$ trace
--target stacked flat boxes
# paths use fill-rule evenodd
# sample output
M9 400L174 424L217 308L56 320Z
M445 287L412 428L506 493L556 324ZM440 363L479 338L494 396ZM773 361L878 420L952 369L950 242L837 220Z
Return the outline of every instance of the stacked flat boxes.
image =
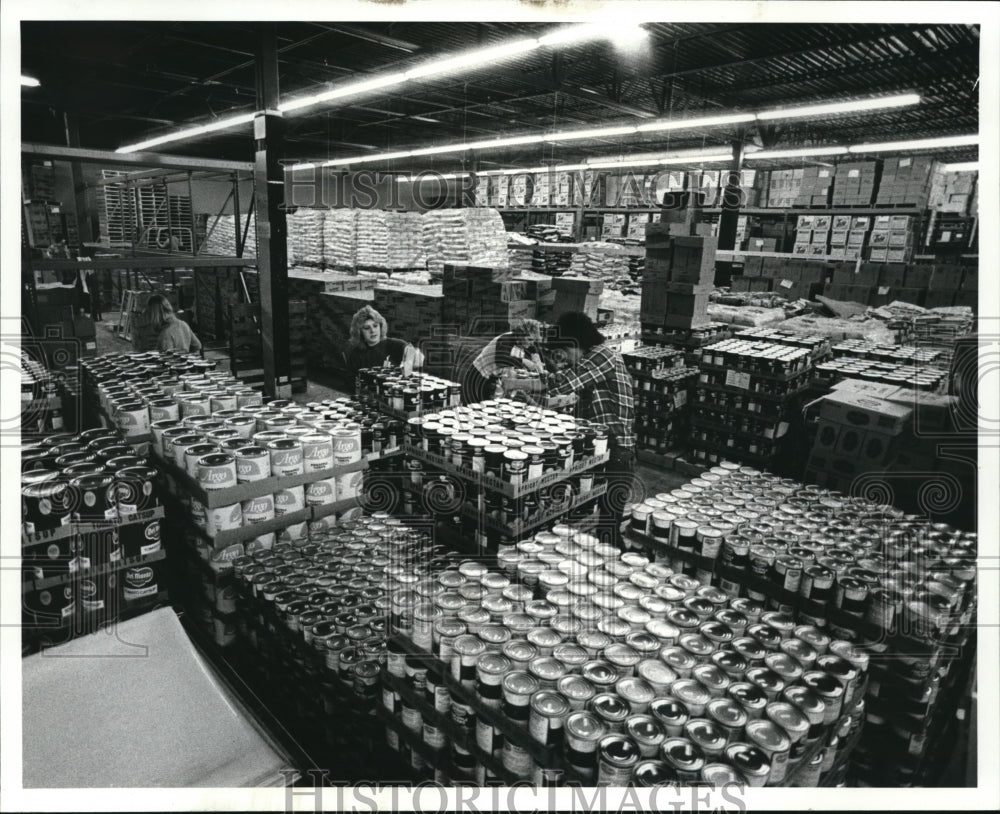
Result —
M634 428L637 450L645 450L659 454L664 454L681 445L688 433L691 391L697 378L697 369L684 367L684 352L667 347L645 346L623 354L625 365L632 377L635 408Z
M874 198L879 171L879 163L875 161L866 162L847 162L836 165L836 169L832 200L833 206L870 206Z
M903 449L913 410L905 405L888 401L885 397L895 386L865 383L865 389L846 388L835 390L824 398L821 406L818 431L806 467L805 479L820 486L849 493L855 480L870 472L884 472Z
M906 215L886 215L874 215L873 229L869 236L870 246L868 257L872 262L906 263L911 259L917 240L916 232L918 225L916 217Z
M709 295L714 282L717 239L713 237L670 236L670 224L652 223L646 227L646 262L643 275L640 316L645 331L660 328L690 328L708 323L707 308Z
M606 213L603 217L601 235L603 239L614 238L620 238L624 235L626 220L626 215L618 213Z
M33 247L46 247L58 243L66 238L63 210L59 203L47 200L32 200L24 203L25 223L29 245Z
M939 172L932 177L929 199L929 206L938 211L963 215L969 213L971 203L974 199L977 183L978 173L974 171L952 172Z
M862 256L867 244L869 231L873 220L870 216L832 215L831 219L829 258L833 260L856 260Z
M731 278L732 291L741 292L766 292L771 291L781 294L790 300L811 299L818 293L826 277L827 269L825 263L798 257L747 257L744 262L743 276Z
M793 254L809 257L826 257L829 252L833 215L800 215L798 219Z
M791 170L773 170L770 175L765 206L769 208L790 208L796 205L801 189L804 173L804 169L795 169Z
M43 161L39 162L22 162L22 201L39 200L55 200L55 169L52 161Z
M813 357L810 349L769 342L733 338L700 349L699 375L691 417L691 455L694 462L714 464L721 460L734 459L755 466L770 466L776 461L781 451L781 440L787 432L801 396L809 384L813 367Z
M508 330L515 319L536 317L539 297L552 287L549 279L527 281L510 279L508 269L494 269L482 267L446 264L443 269L441 319L445 325L457 326L460 333L502 333Z
M757 186L758 176L756 170L741 170L738 181L737 188L741 207L757 207L760 203L760 191ZM715 187L702 186L701 191L707 194L703 206L722 206L728 183L729 172L718 173L718 181Z
M930 156L903 157L889 158L884 160L876 203L880 205L906 205L920 207L926 207L930 194L934 162Z
M801 184L794 205L798 207L822 207L829 205L834 176L833 168L823 167L807 167L802 170Z

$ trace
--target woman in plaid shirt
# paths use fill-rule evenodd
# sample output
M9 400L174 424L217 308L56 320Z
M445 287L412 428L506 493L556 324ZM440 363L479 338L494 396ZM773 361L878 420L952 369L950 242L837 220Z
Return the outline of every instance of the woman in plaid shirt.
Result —
M632 381L619 352L605 344L605 338L585 313L567 311L557 319L558 339L555 343L563 347L569 368L549 376L547 394L551 399L575 395L578 401L580 417L608 427L610 459L606 467L608 490L602 501L602 512L614 522L610 536L614 544L622 548L619 527L623 518L625 506L634 491L635 439L633 432L634 404Z

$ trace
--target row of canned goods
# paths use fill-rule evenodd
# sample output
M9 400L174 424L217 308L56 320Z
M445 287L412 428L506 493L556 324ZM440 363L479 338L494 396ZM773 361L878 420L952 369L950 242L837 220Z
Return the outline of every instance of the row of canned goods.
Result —
M237 431L243 439L267 431L303 436L309 430L340 438L334 430L351 429L346 439L336 441L340 458L351 457L346 462L358 461L362 455L381 452L398 446L402 442L403 429L401 421L387 418L351 399L341 398L301 404L288 400L273 400L264 405L260 393L242 385L225 372L200 371L179 374L167 373L160 377L140 381L116 378L101 380L97 387L102 406L129 435L157 434L157 428L167 426L160 423L193 419L208 423L211 431ZM222 422L222 427L211 424L217 421ZM230 434L220 440L237 437Z
M930 367L915 368L914 363L882 362L855 358L832 359L816 365L816 374L822 378L838 380L848 378L909 387L930 392L938 391L948 382L949 372L945 369Z
M684 356L682 352L671 347L650 345L639 347L621 355L628 371L648 375L662 371L670 371L684 367Z
M516 776L531 780L535 768L521 738L506 739L485 720L475 721L474 710L449 694L443 670L475 696L477 704L501 711L505 719L544 746L564 746L564 758L578 776L604 784L642 781L631 774L641 759L657 760L671 768L654 775L665 783L721 777L719 768L700 775L703 765L727 760L736 777L758 785L782 783L789 761L794 762L846 714L860 724L868 657L846 641L834 641L817 627L795 626L788 615L765 611L761 603L729 596L638 555L593 544L591 537L563 529L535 546L561 547L559 566L541 575L535 590L471 561L445 571L420 592L403 580L392 594L394 630L408 634L413 644L434 658L413 658L389 642L387 671L407 682L485 751L493 753ZM403 724L420 732L419 710L402 703ZM686 775L676 774L681 756L696 768ZM674 738L690 741L682 750Z
M975 533L961 532L943 524L932 524L887 506L780 479L745 466L736 471L730 465L717 467L679 488L627 507L628 528L654 541L654 558L703 583L715 585L731 596L748 596L811 624L825 624L825 614L815 616L791 603L769 594L767 583L812 602L812 607L833 607L885 629L894 628L905 615L910 630L944 629L967 610L974 592L977 539ZM849 638L848 629L837 632Z
M354 688L357 694L374 701L377 694L379 666L386 659L386 638L389 631L391 583L387 573L394 564L405 562L408 574L424 574L446 569L458 555L430 543L427 535L383 514L345 519L305 542L295 541L276 543L272 548L234 557L221 565L229 567L247 601L240 612L253 618L247 632L267 628L268 621L276 617L324 666L329 675Z
M686 402L687 396L698 377L698 368L683 368L676 370L666 371L656 374L651 378L633 378L633 389L636 395L646 394L656 403L662 405L669 410Z
M702 364L754 373L782 376L788 376L803 372L809 369L812 363L812 355L809 350L763 341L734 338L703 347L695 351Z
M21 449L21 498L24 529L29 534L45 532L62 527L72 522L116 523L140 512L161 505L156 482L157 473L117 429L99 428L72 434L54 434Z
M358 370L356 381L356 391L360 400L370 404L384 404L397 412L433 411L461 406L462 384L427 374L403 374L400 368L377 367Z

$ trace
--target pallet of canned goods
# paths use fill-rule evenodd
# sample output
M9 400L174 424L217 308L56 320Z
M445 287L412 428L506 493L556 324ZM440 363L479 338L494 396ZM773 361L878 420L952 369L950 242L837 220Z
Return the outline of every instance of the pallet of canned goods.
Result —
M829 386L845 379L855 379L909 388L934 393L943 393L947 388L950 376L948 370L931 366L916 366L911 362L898 362L883 361L854 357L843 357L816 364L815 373L816 380Z
M831 355L831 340L827 336L803 334L777 328L762 327L742 329L735 334L734 338L755 341L761 341L769 343L807 349L814 360L821 360Z
M899 510L726 463L677 489L629 507L629 535L658 561L731 596L769 609L771 627L814 626L809 643L822 653L830 636L852 642L871 662L865 700L868 728L859 745L859 754L897 757L893 772L875 771L872 757L863 761L868 777L893 777L896 784L912 784L919 776L926 751L950 716L967 676L975 645L968 634L976 615L976 535L905 514Z
M119 431L111 429L92 429L78 433L46 436L37 444L22 448L21 469L23 605L25 628L59 641L76 632L139 612L164 598L160 523L164 515L155 471Z
M786 616L748 599L736 598L634 552L625 554L565 525L500 551L497 572L480 562L468 561L434 574L422 604L412 607L405 593L395 595L384 690L414 733L421 732L425 716L432 717L434 738L442 728L476 761L474 773L451 765L459 780L483 783L495 779L553 785L570 781L602 785L646 785L728 781L762 785L817 785L841 771L863 717L868 657L847 641L833 641L809 625L788 626Z
M378 367L359 370L357 375L356 390L360 401L394 417L402 419L461 405L461 384L423 373L404 374L401 368Z

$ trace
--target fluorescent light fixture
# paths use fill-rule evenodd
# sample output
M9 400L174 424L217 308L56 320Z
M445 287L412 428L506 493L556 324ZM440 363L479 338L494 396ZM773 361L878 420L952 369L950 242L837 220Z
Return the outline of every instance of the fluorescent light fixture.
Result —
M875 110L908 106L919 104L921 97L917 94L910 93L876 98L841 102L823 103L805 106L774 109L756 113L757 120L761 121L796 118L815 118L844 113L859 113Z
M970 162L962 162L946 164L942 164L940 168L942 172L958 172L979 171L979 161L972 161Z
M597 23L587 23L577 25L567 26L538 38L537 42L540 46L547 47L570 44L606 36L605 28Z
M731 152L716 152L712 153L695 153L684 155L670 155L658 157L649 157L633 159L626 159L611 161L588 161L587 168L593 169L631 167L638 166L669 165L695 164L708 162L731 161L733 156Z
M667 120L651 122L639 125L634 129L638 132L647 132L701 128L751 122L755 120L755 113L746 113L685 119Z
M555 168L556 171L563 172L575 171L588 169L588 165L584 163L577 164L571 164L557 165Z
M441 154L459 151L464 151L467 145L461 144L450 144L445 145L420 148L410 151L410 156L413 157L430 155Z
M335 159L324 162L321 166L339 166L354 163L363 163L375 161L384 161L393 160L399 158L406 158L411 156L411 151L398 151L394 152L384 153L368 156L355 157L352 159Z
M549 142L601 138L636 133L636 126L617 126L615 127L597 128L569 131L561 131L544 137L545 141Z
M852 145L848 149L850 153L861 153L891 151L903 151L929 149L941 149L951 147L974 146L979 144L980 138L978 134L961 136L945 137L871 144Z
M745 153L744 160L791 158L818 156L826 156L843 155L848 153L848 148L844 146L831 146L827 147L816 147L812 148L764 150Z
M256 116L255 112L221 118L208 124L188 128L144 141L118 148L116 152L121 154L136 152L178 140L192 138L205 134L227 129L239 125L251 123Z
M405 72L405 79L417 79L446 74L506 59L538 48L540 42L536 39L523 39L496 46L481 48L449 58L433 60Z
M39 87L41 82L36 78L21 74L20 78L20 82L21 86L28 87Z
M539 134L515 137L503 138L474 142L469 142L466 146L470 149L486 149L498 147L513 146L528 144L539 143L545 140L545 136Z
M278 111L287 112L314 105L319 103L401 84L407 80L408 76L404 73L394 73L341 86L322 92L289 100L278 105Z

